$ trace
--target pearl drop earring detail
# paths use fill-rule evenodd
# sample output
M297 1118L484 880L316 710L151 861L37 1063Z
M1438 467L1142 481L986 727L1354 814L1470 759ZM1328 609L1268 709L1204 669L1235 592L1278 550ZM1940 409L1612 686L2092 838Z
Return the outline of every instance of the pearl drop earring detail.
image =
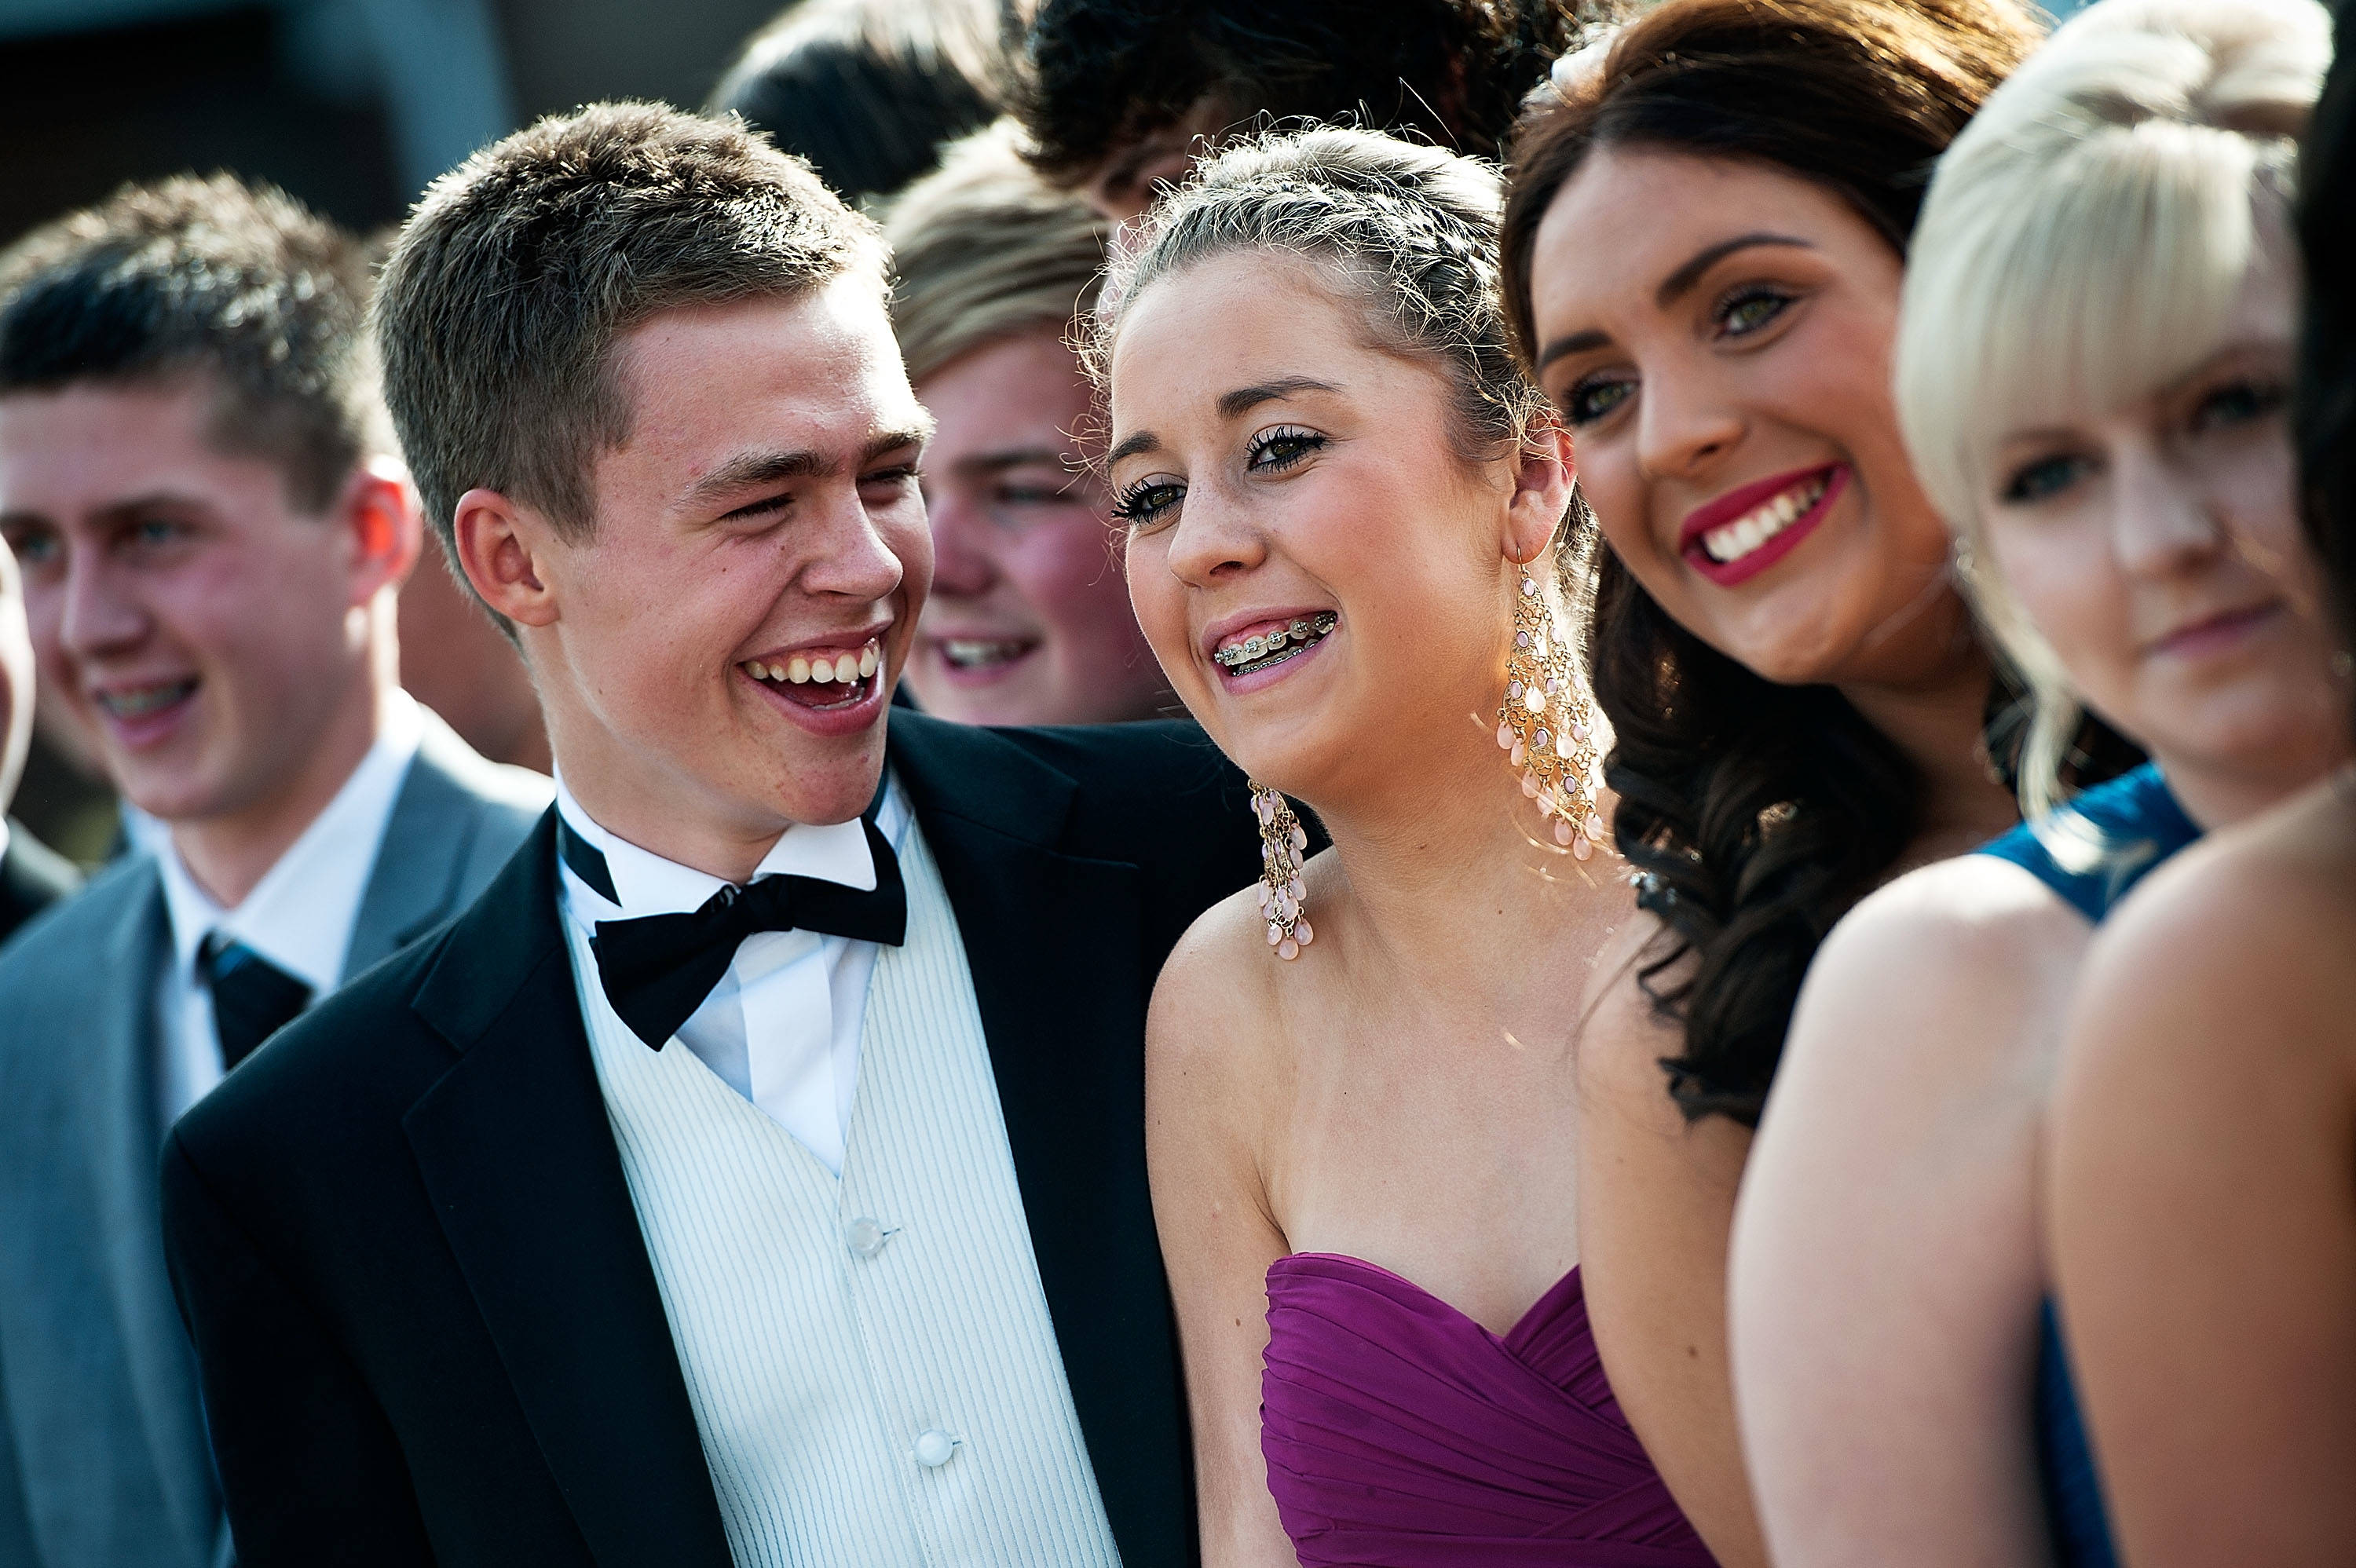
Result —
M1281 795L1253 781L1251 787L1252 808L1260 827L1264 867L1257 896L1267 924L1267 941L1279 957L1290 961L1313 940L1313 931L1305 917L1305 889L1301 871L1308 840L1293 809Z
M1570 657L1538 582L1522 562L1515 604L1515 629L1507 661L1507 683L1498 710L1497 743L1521 778L1522 792L1551 823L1554 841L1581 861L1590 859L1606 830L1596 805L1601 758L1595 741L1592 711L1582 703Z

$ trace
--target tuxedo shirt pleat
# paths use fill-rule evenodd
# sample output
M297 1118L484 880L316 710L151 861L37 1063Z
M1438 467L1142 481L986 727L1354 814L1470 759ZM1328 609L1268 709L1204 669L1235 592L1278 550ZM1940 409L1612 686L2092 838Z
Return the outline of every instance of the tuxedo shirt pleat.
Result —
M958 926L922 835L910 822L897 837L910 906L906 944L881 950L869 982L853 1111L841 1178L677 1041L650 1051L606 1004L584 933L564 923L598 1079L679 1358L734 1560L740 1568L975 1564L1108 1565L1119 1563L1056 1348ZM879 1248L859 1251L862 1220L884 1233ZM919 1455L953 1442L945 1463L926 1465Z

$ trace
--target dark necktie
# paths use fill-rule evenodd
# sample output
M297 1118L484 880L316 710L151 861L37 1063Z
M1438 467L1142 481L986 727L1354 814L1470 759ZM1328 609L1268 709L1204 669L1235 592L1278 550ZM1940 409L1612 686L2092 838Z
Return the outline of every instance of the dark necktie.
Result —
M207 935L198 951L198 972L210 991L224 1072L234 1069L269 1037L302 1012L312 998L312 988L221 931Z
M905 888L893 849L872 820L863 823L878 886L867 892L819 879L785 873L762 877L744 886L724 885L694 912L598 923L591 943L605 991L617 1016L648 1046L659 1051L698 1009L725 974L742 941L760 932L798 930L898 945L905 938L906 910ZM612 883L602 856L559 820L560 854L585 883L612 900Z

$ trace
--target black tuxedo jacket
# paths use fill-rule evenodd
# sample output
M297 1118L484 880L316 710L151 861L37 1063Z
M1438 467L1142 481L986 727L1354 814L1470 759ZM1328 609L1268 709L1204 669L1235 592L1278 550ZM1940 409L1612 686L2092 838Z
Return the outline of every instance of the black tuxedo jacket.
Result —
M730 1554L679 1365L593 1068L560 921L552 816L453 924L359 978L279 1035L178 1123L163 1156L164 1220L174 1287L196 1345L214 1451L243 1568L323 1563L727 1568ZM895 711L888 748L958 918L1046 1298L1085 1438L1120 1552L1131 1568L1194 1561L1190 1458L1171 1311L1150 1209L1143 1154L1141 1032L1151 987L1167 951L1200 910L1258 875L1257 835L1241 779L1193 726L1157 723L1064 731L987 731Z

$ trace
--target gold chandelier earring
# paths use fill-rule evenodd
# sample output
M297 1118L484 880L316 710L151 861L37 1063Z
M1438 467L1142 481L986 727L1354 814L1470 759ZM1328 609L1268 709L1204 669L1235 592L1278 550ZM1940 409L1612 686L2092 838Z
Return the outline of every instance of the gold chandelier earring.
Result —
M1313 931L1305 917L1305 889L1301 872L1308 838L1292 808L1279 792L1251 782L1251 801L1262 839L1263 869L1258 893L1259 906L1266 922L1267 942L1280 958L1290 961L1313 940Z
M1583 862L1604 839L1605 827L1596 805L1601 770L1591 708L1586 707L1569 649L1555 621L1550 603L1526 562L1521 561L1505 689L1498 709L1497 742L1520 777L1521 790L1550 824L1554 842Z

